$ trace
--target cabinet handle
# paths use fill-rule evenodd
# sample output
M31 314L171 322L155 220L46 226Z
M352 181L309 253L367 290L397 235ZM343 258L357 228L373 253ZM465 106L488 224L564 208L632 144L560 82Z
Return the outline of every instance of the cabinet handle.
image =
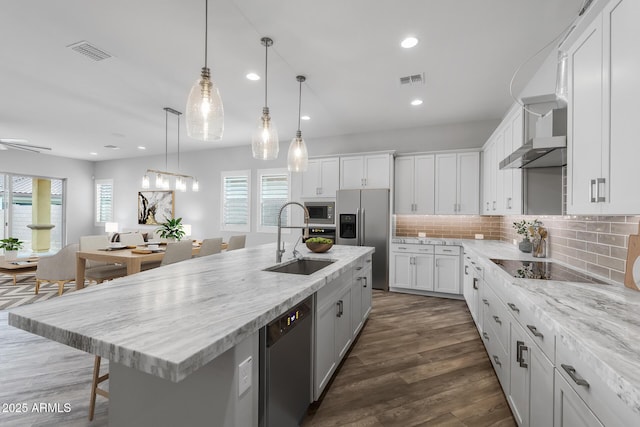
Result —
M606 201L606 197L602 196L601 198L600 193L600 186L605 184L605 178L597 178L596 181L596 201L599 202L604 202Z
M489 335L485 332L483 332L483 335L482 333L484 339L489 340L490 340L490 339Z
M497 202L495 201L491 202L493 203L493 208L494 212L496 210L496 206Z
M442 249L442 252L454 252L450 249Z
M358 266L360 267L356 267L356 270L360 270L364 267Z
M494 315L493 318L495 322L501 325L502 325L502 322L500 318L498 317L500 316Z
M407 250L407 247L399 247L396 249L403 250Z
M481 272L482 270L482 268L478 266L475 267L478 272Z
M336 315L337 317L341 317L341 301L337 301L336 304L337 309L337 313Z
M596 180L592 179L589 183L589 198L591 203L595 203L596 202L596 198L594 196L593 189L596 183Z
M511 209L512 207L512 199L513 198L509 197L506 199L506 203L507 209Z
M570 365L562 364L561 365L561 366L567 373L574 382L579 385L588 388L590 387L590 384L584 379L576 374L576 371L574 367Z
M519 314L520 310L519 309L515 304L511 303L507 303L507 304L512 310L513 311L518 312Z
M457 210L457 205L458 204L454 203L454 206L453 209L455 213Z
M497 366L498 364L501 368L502 365L500 361L498 356L494 355L493 354L493 358Z
M525 362L522 354L524 351L528 351L528 347L526 347L524 342L522 341L516 341L517 347L516 361L518 362L520 367L524 368L528 368L528 364Z
M490 209L490 205L488 201L486 203L486 210L489 211Z
M321 187L317 190L319 190L319 193L317 194L322 195L323 193L323 188Z
M473 289L477 290L478 288L478 279L474 277L473 280Z
M532 325L527 325L527 327L533 334L533 335L542 339L544 338L544 335L538 331L536 327Z
M487 299L483 298L482 300L485 305L490 306L490 304Z
M368 284L368 279L367 277L363 277L364 281L364 283L363 287L366 288L367 288Z
M465 265L464 272L465 276L466 275L470 274L468 272L468 265Z

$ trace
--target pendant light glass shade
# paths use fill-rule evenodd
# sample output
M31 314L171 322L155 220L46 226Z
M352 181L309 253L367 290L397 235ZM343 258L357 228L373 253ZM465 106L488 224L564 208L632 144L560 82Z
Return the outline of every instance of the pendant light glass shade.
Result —
M268 107L264 107L262 116L258 120L257 125L252 134L252 152L254 158L264 160L272 160L278 158L279 148L279 140L276 125L270 117Z
M268 59L268 48L273 45L273 39L264 36L261 40L262 45L265 46L265 102L262 114L258 121L257 125L252 134L252 153L254 158L264 160L272 160L278 158L279 148L279 140L276 126L270 116L269 108L267 103Z
M288 153L288 170L291 172L306 172L308 165L308 154L306 144L302 136L300 128L301 106L301 95L302 83L306 80L305 76L300 75L295 78L299 83L299 100L298 123L298 129L296 133L296 137L292 139Z
M207 65L208 20L208 0L205 3L205 64L201 71L201 76L192 87L187 100L186 109L186 123L188 136L192 138L207 141L215 141L221 139L224 131L224 112L222 102L217 85L210 79L210 70Z
M143 189L149 189L150 187L150 180L148 175L146 174L145 174L142 179L142 183L141 185Z

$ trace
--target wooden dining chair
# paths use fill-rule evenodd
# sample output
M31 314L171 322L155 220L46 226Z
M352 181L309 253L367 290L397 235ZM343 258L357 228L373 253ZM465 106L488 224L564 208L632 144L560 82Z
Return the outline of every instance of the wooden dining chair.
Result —
M162 266L186 260L192 258L193 245L191 240L183 240L185 241L172 242L168 242L164 256L160 265Z
M101 356L95 356L91 390L90 399L89 416L89 420L92 421L94 417L96 397L98 394L109 399L109 392L103 389L99 388L99 384L109 379L109 372L101 376L100 374Z
M144 239L141 233L121 233L119 236L121 244L128 246L140 246L145 244Z
M222 244L223 238L210 238L208 239L204 239L201 246L198 255L200 257L220 253L222 248Z
M246 235L238 235L234 236L231 236L229 239L227 250L228 251L239 249L241 249L245 247L246 237Z
M54 255L40 258L38 262L35 276L36 280L35 292L36 296L39 292L41 284L46 283L54 283L58 284L58 295L62 295L65 284L70 282L75 281L76 269L76 253L79 249L79 244L69 244Z

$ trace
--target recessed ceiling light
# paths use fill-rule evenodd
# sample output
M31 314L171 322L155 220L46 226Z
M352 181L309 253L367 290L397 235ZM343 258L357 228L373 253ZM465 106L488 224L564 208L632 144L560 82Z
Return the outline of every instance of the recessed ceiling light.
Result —
M137 148L140 150L146 150L146 147L144 146L138 146Z
M246 76L247 79L254 81L260 80L260 76L258 74L254 73L248 73Z
M93 156L97 156L98 153L96 152L90 152L89 154Z
M411 105L414 106L418 106L424 103L423 102L421 99L415 99L411 101Z
M310 120L310 116L306 115L304 115L300 117L302 121L303 120Z
M418 43L418 39L414 37L406 37L401 43L401 47L406 48L410 48L415 47Z

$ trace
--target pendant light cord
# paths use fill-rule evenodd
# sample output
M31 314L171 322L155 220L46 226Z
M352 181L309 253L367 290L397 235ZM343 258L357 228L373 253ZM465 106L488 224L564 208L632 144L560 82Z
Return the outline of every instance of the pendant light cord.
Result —
M178 173L180 170L180 122L179 115L177 115L177 147L178 151L177 156L177 161Z
M168 109L165 109L165 170L168 170Z
M268 51L269 43L265 41L265 109L268 105L267 104L267 91L268 73L268 67L267 63L268 59Z
M298 122L298 132L301 132L301 128L300 130L301 124L301 94L302 80L299 80L299 103Z
M205 45L204 43L205 49L205 63L204 68L208 68L207 64L207 60L208 56L207 57L208 47L208 0L205 0Z

